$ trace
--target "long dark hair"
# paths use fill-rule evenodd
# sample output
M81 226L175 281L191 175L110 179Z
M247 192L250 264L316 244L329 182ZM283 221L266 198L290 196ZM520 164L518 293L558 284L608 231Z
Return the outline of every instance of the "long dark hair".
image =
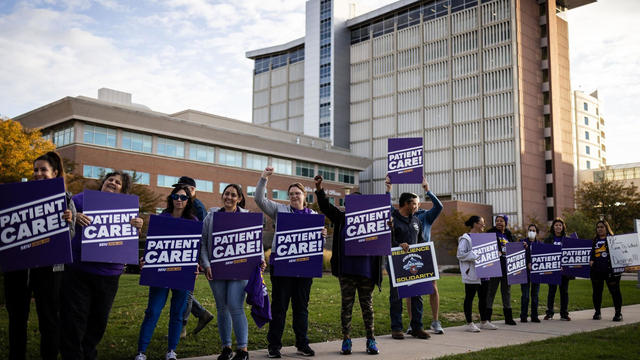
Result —
M610 236L614 235L614 234L609 224L605 219L597 221L595 226L596 232L594 239L594 241L600 240L599 239L599 237L597 233L597 228L598 224L603 224L606 230L608 236Z
M173 213L174 207L173 200L170 196L181 190L185 191L187 198L188 196L187 202L181 217L186 219L190 219L190 220L194 218L194 212L193 201L189 191L188 187L183 185L179 185L174 187L170 194L167 197L167 206L164 212Z
M223 189L222 193L221 198L229 187L232 187L237 191L238 195L241 199L237 204L238 207L245 208L245 198L241 185L235 184L229 184Z
M62 177L64 180L65 174L64 169L63 162L59 154L55 152L51 151L40 156L33 161L34 166L35 162L41 160L46 161L49 163L53 170L57 171L57 177Z
M480 216L474 215L467 220L466 220L464 224L468 227L471 228L475 225L474 224L478 223L481 218Z
M559 217L554 219L551 225L550 232L551 237L555 236L554 226L556 223L560 223L563 225L563 229L561 235L562 237L566 236L566 225L563 219Z
M100 181L99 189L101 190L104 184L110 177L119 175L121 178L121 188L120 193L127 194L130 192L132 183L131 176L127 173L120 170L114 170L104 175Z

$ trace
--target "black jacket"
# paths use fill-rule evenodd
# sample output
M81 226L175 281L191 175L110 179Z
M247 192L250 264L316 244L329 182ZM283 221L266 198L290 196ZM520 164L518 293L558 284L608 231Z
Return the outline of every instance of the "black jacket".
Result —
M330 203L324 191L325 190L316 190L317 201L321 212L333 223L334 227L332 245L332 256L330 261L331 265L332 274L337 277L342 276L341 259L344 255L343 255L345 239L343 231L345 223L345 213ZM371 256L371 271L372 279L379 289L381 288L382 278L382 256Z
M409 217L405 217L395 208L392 213L394 226L393 229L392 246L397 247L401 243L407 243L411 245L424 242L422 234L422 223L414 214Z
M498 234L499 230L495 227L493 227L486 232L488 233L496 233L496 240L498 244L498 249L500 252L500 258L501 266L503 274L503 277L506 277L507 272L506 267L506 253L502 253L502 244L497 234ZM505 228L504 232L504 236L507 240L509 242L515 242L516 240L509 229Z

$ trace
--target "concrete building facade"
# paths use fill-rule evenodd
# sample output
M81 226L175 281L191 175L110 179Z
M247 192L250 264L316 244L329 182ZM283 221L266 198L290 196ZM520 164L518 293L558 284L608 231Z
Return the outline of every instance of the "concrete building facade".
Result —
M575 132L576 156L575 164L577 173L583 170L597 169L606 167L605 121L601 113L601 104L599 100L597 91L587 94L582 91L577 90L573 92L573 107Z

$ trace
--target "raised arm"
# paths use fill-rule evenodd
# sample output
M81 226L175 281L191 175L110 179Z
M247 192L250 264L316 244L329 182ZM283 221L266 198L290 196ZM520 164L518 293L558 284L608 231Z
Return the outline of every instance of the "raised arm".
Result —
M275 220L276 215L278 211L277 208L278 203L265 197L265 191L268 180L268 177L273 174L273 167L267 167L263 172L261 177L258 182L256 188L256 193L254 199L257 205L266 215Z
M344 216L344 212L343 212L335 206L330 203L322 187L323 177L317 174L314 178L316 188L315 192L319 207L322 213L329 218L330 221L335 224L340 218Z
M417 211L416 215L420 221L424 224L425 223L432 224L440 214L443 208L441 201L430 191L430 187L425 176L423 179L422 186L424 190L426 195L430 198L433 204L432 208L428 210L420 209Z

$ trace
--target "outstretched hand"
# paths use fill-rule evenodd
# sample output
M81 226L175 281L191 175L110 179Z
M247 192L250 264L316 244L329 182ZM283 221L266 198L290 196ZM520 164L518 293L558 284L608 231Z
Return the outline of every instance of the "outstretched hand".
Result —
M423 174L422 187L426 193L427 192L430 190L429 184L425 176Z
M267 166L262 173L261 177L266 179L273 174L274 170L274 168L270 166Z
M322 183L323 179L321 175L316 175L314 178L316 189L317 190L319 191L322 190Z

